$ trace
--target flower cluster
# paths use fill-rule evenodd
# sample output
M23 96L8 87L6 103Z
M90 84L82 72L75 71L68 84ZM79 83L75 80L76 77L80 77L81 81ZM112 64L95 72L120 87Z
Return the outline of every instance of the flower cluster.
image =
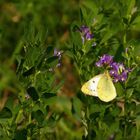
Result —
M51 72L53 72L55 68L61 67L62 63L61 61L62 57L62 53L64 52L58 50L58 49L55 48L53 53L53 57L54 56L58 57L58 64L54 67L52 67L48 70Z
M63 51L60 51L55 48L54 51L54 56L57 56L58 58L58 63L56 67L60 67L61 65L62 52Z
M54 67L52 67L48 70L51 72L53 72L55 68L61 67L62 63L61 61L62 57L62 54L63 52L55 48L54 49L53 56L59 57L58 58L58 64Z
M128 73L132 71L128 68L125 68L124 65L125 64L113 62L110 66L111 67L110 74L113 78L114 80L114 82L119 82L117 81L125 82L127 80L128 74Z
M88 27L84 25L83 25L79 28L79 32L80 31L83 44L84 44L85 40L91 40L94 36L91 32L89 28L90 27Z
M122 82L125 82L127 79L129 71L130 72L132 71L128 68L125 68L124 64L122 63L118 63L113 61L113 56L112 56L105 54L101 57L100 58L100 59L97 63L96 61L96 66L99 67L107 66L110 70L110 74L113 79L114 82L120 82L118 81Z
M96 66L99 67L101 67L105 65L110 65L113 61L113 56L112 56L105 54L101 57L100 58L100 59L97 63L96 61Z

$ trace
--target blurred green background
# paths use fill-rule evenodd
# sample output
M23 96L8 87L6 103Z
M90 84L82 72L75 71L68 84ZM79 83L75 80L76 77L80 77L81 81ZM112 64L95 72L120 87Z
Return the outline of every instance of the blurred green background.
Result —
M66 0L68 1L62 0L57 1L55 0L0 0L0 68L0 96L2 97L0 101L0 109L2 109L6 103L9 104L9 98L7 103L7 98L12 97L11 92L15 94L19 92L20 87L19 86L19 82L16 77L15 72L17 67L16 54L22 54L24 45L23 42L29 42L33 40L34 36L27 34L34 28L38 32L44 33L45 47L50 46L50 45L54 48L58 48L62 51L65 47L66 43L69 39L69 34L71 23L79 19L79 13L81 1L77 0ZM77 84L75 78L73 75L73 69L69 59L65 55L63 61L64 59L65 66L58 71L57 72L57 76L60 81L65 73L66 77L65 78L66 81L64 85L62 90L65 94L63 98L61 98L49 100L47 104L52 105L50 115L57 118L57 114L65 112L62 118L55 128L55 121L49 120L49 124L46 125L45 129L41 129L41 133L45 135L39 139L57 139L55 138L61 139L65 137L71 139L76 138L80 140L84 130L81 126L81 123L77 120L80 118L73 118L70 113L72 108L71 101L70 97L74 95L74 91L73 86ZM76 98L73 102L81 106L80 101ZM6 125L1 122L3 126L8 127L7 123ZM15 133L20 139L25 137L22 137ZM10 129L14 130L11 126ZM53 112L57 113L53 115ZM74 84L69 84L69 82L72 83Z
M39 30L42 25L47 34L47 44L52 44L56 47L61 47L68 38L69 33L70 25L73 21L78 20L79 16L79 9L80 1L78 0L68 0L67 2L64 0L58 0L60 1L52 0L1 0L0 3L0 59L5 61L10 58L14 50L19 43L23 36L27 27L26 26L32 23L34 27Z

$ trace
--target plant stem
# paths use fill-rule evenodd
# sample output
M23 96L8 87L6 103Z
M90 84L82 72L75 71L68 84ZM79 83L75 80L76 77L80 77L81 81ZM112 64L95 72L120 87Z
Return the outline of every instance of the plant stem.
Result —
M33 101L32 100L31 107L31 111L29 112L28 125L32 123L32 119L31 116L32 118L31 114L34 103L33 105ZM31 140L31 130L29 129L28 131L28 135L27 140Z
M126 138L127 134L127 116L126 103L126 98L127 100L126 96L127 98L126 93L126 87L127 87L125 82L124 87L125 90L123 91L125 92L124 103L124 122L125 120L124 129L124 138Z
M126 29L123 37L123 44L125 47L126 41L126 31L127 33Z

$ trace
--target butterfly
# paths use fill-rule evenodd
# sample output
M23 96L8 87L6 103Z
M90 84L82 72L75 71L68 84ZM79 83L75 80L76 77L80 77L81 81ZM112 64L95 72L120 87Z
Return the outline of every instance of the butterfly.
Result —
M97 97L101 100L105 102L108 102L114 99L117 95L115 87L109 74L107 70L106 72L105 72L102 74L100 74L95 76L84 84L81 89L81 90L84 94L93 96Z

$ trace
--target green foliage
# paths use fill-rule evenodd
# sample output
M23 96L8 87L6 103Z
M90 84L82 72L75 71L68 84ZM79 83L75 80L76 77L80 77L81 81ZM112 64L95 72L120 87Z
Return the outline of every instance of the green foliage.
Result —
M108 103L104 103L100 101L96 98L82 95L78 96L85 106L83 110L84 114L83 119L83 124L86 130L85 135L83 139L107 139L113 139L117 140L124 139L134 139L138 140L140 131L139 132L137 121L138 114L136 109L139 105L139 96L140 92L139 87L139 74L140 58L139 49L138 49L140 45L136 35L139 30L136 26L140 23L139 20L136 24L136 20L139 19L139 1L131 0L127 2L125 1L109 1L111 0L105 1L93 1L83 1L83 6L80 13L81 17L81 22L72 25L70 45L68 47L68 55L72 58L80 80L82 84L97 74L103 73L103 69L100 69L95 66L95 62L97 62L98 58L104 54L108 54L112 55L117 62L121 61L128 67L132 69L132 71L129 75L128 80L124 83L116 83L115 86L117 90L117 98L112 102ZM80 31L75 32L74 28L78 28L83 25L88 26L94 35L94 39L88 40L83 44L80 35ZM91 45L96 41L96 47ZM81 92L78 94L82 94Z
M140 33L140 4L139 0L89 0L85 1L71 0L67 1L61 0L57 2L54 0L16 0L10 1L0 0L0 13L1 11L0 24L0 140L60 140L64 139L71 140L102 140L139 140L140 134L140 55L140 42L139 37ZM114 84L117 91L117 96L112 102L104 103L95 97L84 95L80 89L83 84L94 76L104 72L104 68L97 68L95 64L103 54L108 54L114 56L114 61L124 63L125 66L131 69L127 81ZM80 29L81 25L86 25L94 36L92 39L82 40L82 33ZM55 47L63 57L60 57L54 53ZM77 84L73 88L74 80ZM57 65L61 63L60 67Z

